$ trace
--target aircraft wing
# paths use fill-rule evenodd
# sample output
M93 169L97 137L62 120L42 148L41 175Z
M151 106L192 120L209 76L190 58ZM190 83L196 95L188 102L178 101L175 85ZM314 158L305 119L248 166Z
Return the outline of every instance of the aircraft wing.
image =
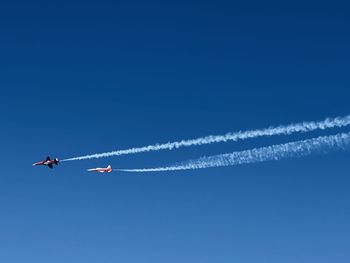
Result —
M52 169L53 167L52 163L49 163L47 166Z

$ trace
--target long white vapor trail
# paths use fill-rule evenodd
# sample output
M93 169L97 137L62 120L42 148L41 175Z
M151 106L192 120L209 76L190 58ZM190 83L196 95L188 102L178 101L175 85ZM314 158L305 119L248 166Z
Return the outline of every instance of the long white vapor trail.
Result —
M116 156L163 150L170 150L183 147L196 146L215 143L231 141L235 141L266 136L283 135L287 135L295 133L302 133L338 127L338 128L348 126L350 125L350 115L344 117L328 118L322 121L314 122L315 121L292 124L284 126L270 127L269 128L228 133L224 135L212 135L194 139L171 142L127 149L121 150L117 150L103 153L99 153L65 159L61 161L72 161Z
M230 166L277 160L284 158L300 157L319 152L326 153L332 150L337 150L341 149L345 150L350 148L350 133L340 133L335 135L319 137L310 139L265 147L230 153L201 158L169 166L155 168L133 169L120 169L117 171L134 172L160 172L171 171L188 170L201 169L215 167Z

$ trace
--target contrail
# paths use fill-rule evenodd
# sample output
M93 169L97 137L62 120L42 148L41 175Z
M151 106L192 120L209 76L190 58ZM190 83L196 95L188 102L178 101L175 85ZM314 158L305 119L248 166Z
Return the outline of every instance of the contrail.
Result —
M134 169L120 169L116 171L133 172L160 172L171 171L188 170L201 169L215 167L232 166L236 165L278 160L285 158L300 157L315 153L326 153L330 151L342 149L343 150L349 149L350 143L350 133L340 133L335 135L320 137L283 144L274 145L266 147L258 148L237 152L212 156L208 157L204 157L197 159L170 166L154 168Z
M287 125L285 126L269 127L269 128L228 133L224 135L212 135L194 139L178 141L133 148L102 153L99 153L88 155L70 158L61 161L72 161L116 156L155 151L177 149L183 147L196 146L231 141L235 141L266 136L283 135L289 135L295 133L303 133L318 130L322 130L332 128L350 126L350 115L344 117L328 118L322 121L314 122L305 122Z

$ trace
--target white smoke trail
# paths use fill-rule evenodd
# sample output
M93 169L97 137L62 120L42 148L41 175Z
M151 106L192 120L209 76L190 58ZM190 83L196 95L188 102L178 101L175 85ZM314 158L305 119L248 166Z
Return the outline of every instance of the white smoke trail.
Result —
M120 169L116 171L133 172L158 172L171 171L188 170L201 169L213 167L231 166L243 164L247 164L275 160L279 160L283 158L288 158L305 156L314 153L321 152L326 153L332 150L347 149L350 147L350 133L341 133L331 136L326 136L282 144L236 152L231 153L199 158L200 159L192 160L170 166L154 168L134 169Z
M196 146L215 143L231 141L235 141L266 136L283 135L287 135L295 133L303 133L318 130L322 130L332 128L350 126L350 115L344 117L328 118L322 121L314 122L305 122L283 126L271 127L263 129L233 132L225 135L213 135L194 139L171 142L140 147L121 150L117 150L103 153L99 153L61 160L64 161L72 161L116 156L163 150L170 150L183 147Z

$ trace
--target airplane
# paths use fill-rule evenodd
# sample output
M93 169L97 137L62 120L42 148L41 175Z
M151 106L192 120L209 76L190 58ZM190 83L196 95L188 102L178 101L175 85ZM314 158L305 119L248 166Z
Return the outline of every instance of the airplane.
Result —
M59 161L57 158L56 158L52 160L51 160L49 156L46 159L46 160L39 162L34 163L33 166L41 165L45 165L52 169L53 168L53 164L58 165Z
M112 167L110 166L112 165L108 165L108 167L104 168L95 168L89 169L86 171L92 172L96 172L105 173L105 172L109 173L113 171Z

